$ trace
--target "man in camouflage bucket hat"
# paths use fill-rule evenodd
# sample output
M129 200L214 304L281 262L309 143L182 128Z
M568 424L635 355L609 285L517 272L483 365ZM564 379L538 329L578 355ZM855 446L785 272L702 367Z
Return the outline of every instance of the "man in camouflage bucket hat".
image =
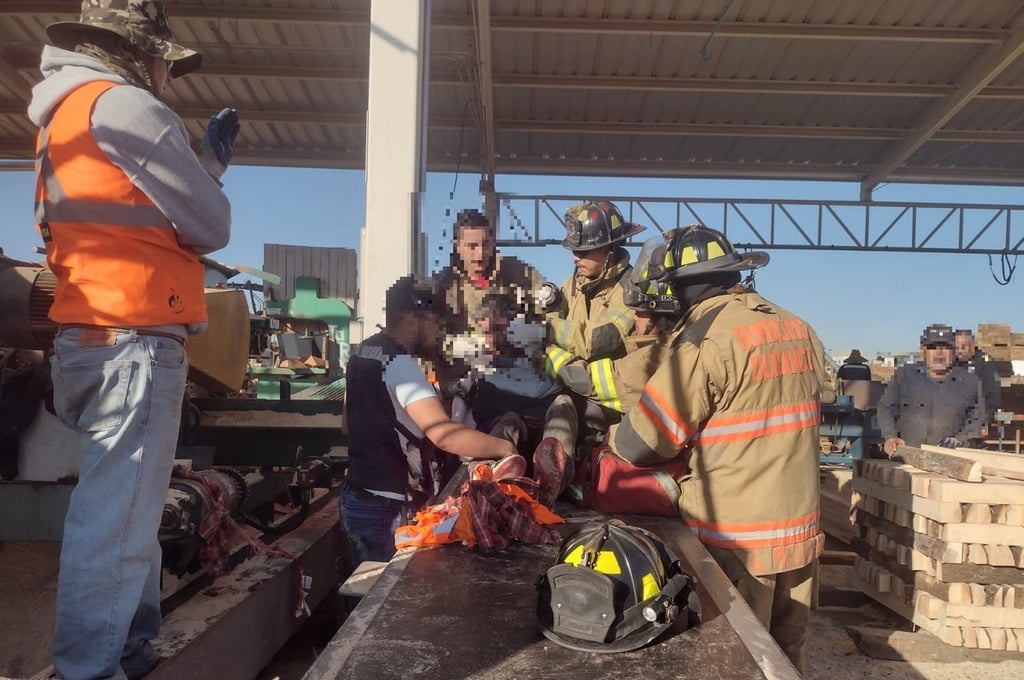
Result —
M98 30L112 33L124 38L148 55L162 58L170 63L170 70L176 79L200 68L203 56L196 51L174 43L163 3L150 0L131 2L124 0L84 0L80 22L60 22L49 25L45 31L53 45L72 51L92 33Z
M174 43L162 4L153 1L91 0L83 3L80 21L52 24L41 59L42 81L34 87L28 114L40 130L37 145L36 223L57 282L50 318L60 325L51 362L56 413L78 436L80 454L79 477L65 517L52 654L56 675L67 680L141 678L161 661L151 642L159 633L161 552L157 534L175 452L188 367L184 345L187 335L205 327L204 270L197 257L226 246L230 230L230 205L220 185L238 129L237 112L227 108L212 120L199 158L192 150L184 122L160 99L171 79L198 68L201 55Z

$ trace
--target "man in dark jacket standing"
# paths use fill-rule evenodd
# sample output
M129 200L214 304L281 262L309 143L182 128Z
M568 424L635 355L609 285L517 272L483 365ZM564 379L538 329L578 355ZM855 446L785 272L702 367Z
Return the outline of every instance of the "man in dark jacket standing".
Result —
M971 439L980 436L984 401L977 376L964 368L954 365L954 331L949 325L933 324L924 329L921 339L922 361L898 367L878 404L878 423L884 442L883 449L891 457L900 445L918 446L922 444L935 444L954 448L968 444Z
M957 329L954 340L956 353L954 364L976 374L981 382L982 393L984 400L985 410L982 419L984 429L990 424L995 413L1001 406L1001 386L999 372L995 361L978 347L973 332L969 329Z

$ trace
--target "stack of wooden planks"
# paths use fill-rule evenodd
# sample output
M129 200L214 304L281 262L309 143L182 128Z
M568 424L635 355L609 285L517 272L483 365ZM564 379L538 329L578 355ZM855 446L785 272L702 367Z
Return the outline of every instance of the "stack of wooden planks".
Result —
M869 596L951 645L1024 652L1024 456L967 449L952 450L926 446L919 448L901 447L895 456L903 462L868 460L856 461L852 483L855 499L855 517L860 536L850 542L856 554L853 579Z
M820 473L820 488L821 528L827 534L847 544L859 536L856 527L851 520L852 497L852 482L853 472L851 468L837 465L821 466Z
M1024 359L1024 334L1018 333L1013 333L1009 325L995 324L979 324L976 336L978 346L992 358L997 361L1011 361Z

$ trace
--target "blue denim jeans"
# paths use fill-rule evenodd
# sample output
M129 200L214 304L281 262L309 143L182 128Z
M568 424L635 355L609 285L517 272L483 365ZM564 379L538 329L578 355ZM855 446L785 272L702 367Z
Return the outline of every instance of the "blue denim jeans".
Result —
M51 367L55 409L62 422L79 433L81 457L78 483L72 495L65 521L58 582L56 626L51 650L57 675L67 680L135 677L159 659L149 642L159 633L161 553L157 535L175 451L188 366L183 345L169 338L137 335L134 331L117 333L112 345L81 346L82 329L66 328L57 335Z
M395 552L395 532L402 519L403 501L376 496L354 489L346 484L343 489L339 504L341 527L345 533L350 546L353 568L364 561L389 561Z

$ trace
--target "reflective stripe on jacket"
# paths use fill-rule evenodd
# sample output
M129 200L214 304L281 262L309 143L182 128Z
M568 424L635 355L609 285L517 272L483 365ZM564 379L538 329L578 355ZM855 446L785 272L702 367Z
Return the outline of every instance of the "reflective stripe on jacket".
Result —
M752 574L762 575L794 570L807 564L819 554L824 541L819 529L819 430L821 393L827 382L822 345L813 330L797 317L752 292L732 292L703 301L693 308L671 343L670 354L645 387L636 407L627 412L614 435L615 452L633 463L651 465L683 455L693 475L681 482L680 510L685 521L705 544L734 550ZM700 328L688 337L685 331Z
M548 348L548 365L551 369L557 366L556 374L566 387L588 398L606 408L623 413L635 406L649 378L653 375L668 351L666 335L652 334L640 336L630 336L625 339L626 356L616 359L601 359L588 363L578 359L569 364L569 353L554 346Z
M48 125L40 130L37 142L36 224L47 246L47 261L57 278L56 295L48 316L56 322L132 327L189 324L207 320L204 292L204 270L195 253L179 245L172 224L153 202L131 182L124 171L110 161L92 138L89 119L96 99L116 84L100 80L79 87L61 102Z

